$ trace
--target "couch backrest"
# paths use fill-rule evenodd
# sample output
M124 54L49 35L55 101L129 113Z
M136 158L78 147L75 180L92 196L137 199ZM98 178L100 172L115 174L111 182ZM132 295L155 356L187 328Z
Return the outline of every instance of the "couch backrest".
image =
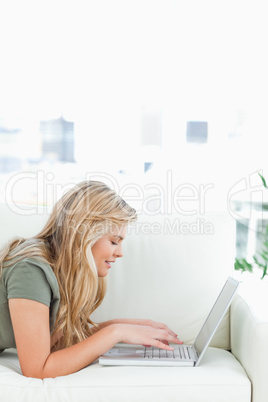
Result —
M152 217L146 216L140 216L137 223L130 227L123 247L124 257L113 265L108 278L108 290L105 300L92 317L98 322L114 318L130 317L135 318L149 318L166 323L177 333L184 342L193 342L203 322L215 300L228 275L232 275L235 250L235 221L226 213L220 211L197 216L161 215ZM21 214L13 211L6 205L0 205L0 245L15 236L30 236L37 233L42 227L48 216L47 210L40 210L35 214L27 215L29 210ZM213 340L212 345L224 348L229 348L229 317L227 314Z

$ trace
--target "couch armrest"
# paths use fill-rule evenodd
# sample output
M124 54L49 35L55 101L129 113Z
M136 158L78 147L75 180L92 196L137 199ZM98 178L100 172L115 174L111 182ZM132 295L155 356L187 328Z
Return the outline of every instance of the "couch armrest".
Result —
M268 282L255 281L253 277L251 283L244 283L240 285L240 289L231 306L231 346L233 355L238 359L246 371L249 378L252 384L252 402L267 402L268 388L268 381L267 377L268 369Z

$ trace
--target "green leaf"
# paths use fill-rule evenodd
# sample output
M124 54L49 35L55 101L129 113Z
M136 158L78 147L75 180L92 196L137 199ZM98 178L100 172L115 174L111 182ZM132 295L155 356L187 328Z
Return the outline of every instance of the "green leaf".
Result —
M265 261L268 261L268 255L267 251L263 250L263 253L262 251L261 255Z
M262 280L267 274L267 263L263 270L263 274L261 278Z
M252 264L251 264L246 261L246 259L237 259L236 257L234 266L235 270L242 270L243 272L247 271L252 272Z
M268 188L265 180L263 176L258 172L259 175L262 181L264 187L267 188Z
M266 266L260 262L257 258L256 256L253 256L254 261L259 267L263 268Z
M263 244L266 248L267 250L268 248L268 240L266 240Z

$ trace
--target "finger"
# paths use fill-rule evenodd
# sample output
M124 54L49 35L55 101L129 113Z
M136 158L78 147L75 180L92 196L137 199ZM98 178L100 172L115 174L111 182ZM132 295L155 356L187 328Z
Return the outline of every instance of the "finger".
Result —
M167 330L169 333L175 337L179 336L167 326L164 324L158 323L159 325L159 329Z
M178 344L182 344L183 342L176 337L178 336L174 337L173 335L170 335L168 331L162 331L162 336L161 336L157 339L161 339L161 341L166 343L169 344L169 342L175 343Z
M183 344L183 341L182 341L177 338L174 340L170 342L172 342L178 344Z
M154 341L152 346L154 346L158 348L170 351L173 351L174 349L173 347L166 344L159 340L155 340L155 343Z
M161 340L161 342L167 345L169 345L169 342L166 340Z
M177 334L169 328L167 328L170 334L177 338L178 336L178 334Z
M148 325L154 328L158 329L167 330L172 336L177 337L178 335L173 331L165 324L158 322L150 320L149 320L147 324Z

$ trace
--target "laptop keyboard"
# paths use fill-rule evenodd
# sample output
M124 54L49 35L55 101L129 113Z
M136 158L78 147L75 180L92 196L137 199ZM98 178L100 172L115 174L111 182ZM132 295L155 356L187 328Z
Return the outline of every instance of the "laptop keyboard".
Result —
M144 353L144 358L149 359L165 359L186 360L192 360L191 353L191 348L188 346L180 345L182 346L175 346L173 351L166 351L168 350L161 349L154 347L145 348Z

